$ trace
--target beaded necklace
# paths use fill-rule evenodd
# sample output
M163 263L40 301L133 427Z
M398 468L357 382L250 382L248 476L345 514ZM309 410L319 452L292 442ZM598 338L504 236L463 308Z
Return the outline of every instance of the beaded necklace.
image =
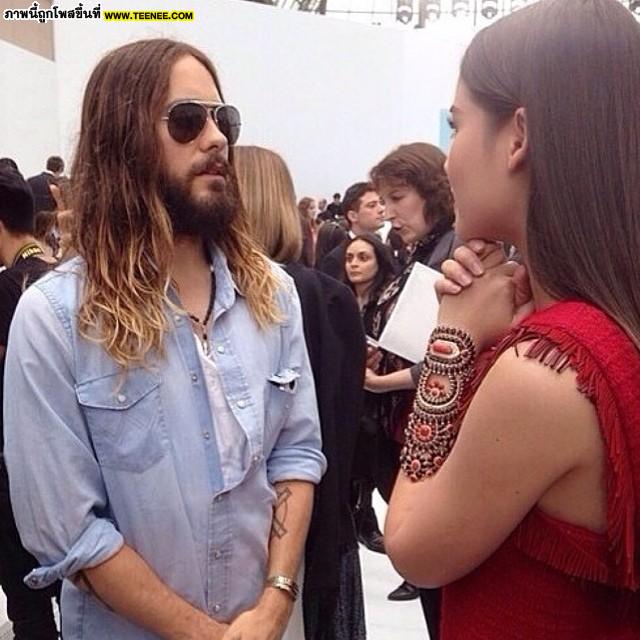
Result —
M210 349L207 330L207 326L211 317L214 305L216 292L216 283L213 265L210 266L211 280L211 288L209 301L205 316L202 320L197 316L188 312L188 316L201 332L200 339L204 353L208 356L210 352Z

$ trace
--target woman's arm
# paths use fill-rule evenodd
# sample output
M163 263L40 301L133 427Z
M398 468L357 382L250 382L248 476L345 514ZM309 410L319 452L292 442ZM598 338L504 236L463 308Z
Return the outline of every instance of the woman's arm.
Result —
M378 375L370 368L366 368L364 387L367 391L374 393L384 393L401 390L416 389L416 383L412 372L415 367L411 367L397 371L384 375Z
M599 464L603 455L597 418L593 405L578 391L574 372L570 368L560 374L531 359L519 357L513 349L503 354L489 372L476 393L462 424L458 438L448 458L438 473L419 482L411 482L402 472L396 483L385 526L385 547L394 565L402 575L414 584L429 586L443 585L464 576L488 558L504 541L532 508L560 481L577 470ZM598 499L597 486L593 492L593 501Z

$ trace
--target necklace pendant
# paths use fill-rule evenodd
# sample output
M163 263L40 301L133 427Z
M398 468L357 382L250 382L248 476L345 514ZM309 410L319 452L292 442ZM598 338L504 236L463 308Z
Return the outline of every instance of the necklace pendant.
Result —
M210 356L210 349L208 337L207 333L205 328L203 331L202 341L203 351L206 356Z

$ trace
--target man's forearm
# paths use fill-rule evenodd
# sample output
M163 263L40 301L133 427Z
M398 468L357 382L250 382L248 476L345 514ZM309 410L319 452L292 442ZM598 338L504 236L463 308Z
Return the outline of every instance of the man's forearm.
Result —
M118 553L105 562L93 568L85 569L74 577L74 585L92 595L117 614L153 632L165 640L216 640L221 639L227 626L218 623L180 597L165 585L142 558L132 549L125 545Z
M269 545L269 575L283 575L288 577L295 578L300 568L313 507L314 485L308 482L298 481L286 481L275 484L275 489L278 497L273 517L271 535Z
M268 576L281 576L295 580L299 571L312 512L314 487L311 483L299 481L285 481L276 484L277 502L274 510L269 548ZM233 639L248 638L264 640L278 640L286 628L293 608L293 601L290 594L278 588L267 586L253 609L239 615L233 622L229 630L228 637Z

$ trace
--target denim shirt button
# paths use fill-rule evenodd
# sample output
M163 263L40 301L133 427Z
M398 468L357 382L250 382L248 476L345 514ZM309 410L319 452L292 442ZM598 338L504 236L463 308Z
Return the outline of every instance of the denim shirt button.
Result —
M213 608L213 611L216 612L216 613L220 611L222 607L221 606L220 604L215 604Z
M209 432L204 432L203 437L207 440L209 440L211 436Z
M36 576L30 576L27 581L30 586L33 587L37 587L40 583L40 579Z
M123 403L126 401L126 396L123 394L119 394L117 397L118 402L122 404Z
M217 352L221 354L224 354L225 352L225 347L222 345L218 345L216 349Z
M220 550L216 550L213 555L214 555L214 559L220 559L222 555L222 553Z
M198 380L198 376L194 373L191 374L191 379L193 382L197 382Z
M237 407L241 409L243 409L247 406L247 402L244 400L239 400L237 403Z

